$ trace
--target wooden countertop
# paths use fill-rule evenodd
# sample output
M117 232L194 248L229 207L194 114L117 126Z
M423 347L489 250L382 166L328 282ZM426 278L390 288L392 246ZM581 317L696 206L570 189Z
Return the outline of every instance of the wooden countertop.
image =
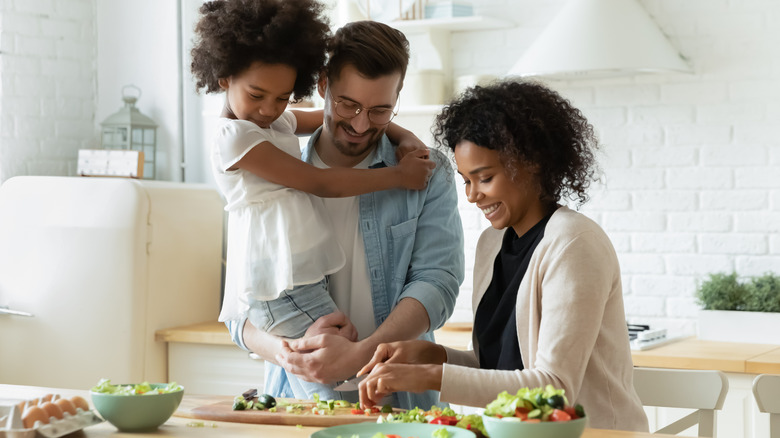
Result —
M250 437L279 438L305 438L322 428L316 427L304 427L248 424L242 423L210 422L202 422L204 427L191 427L193 420L186 418L173 416L155 432L121 433L109 423L105 422L85 428L75 434L80 437L106 437L151 438L163 435L168 437L217 438ZM24 400L41 397L46 394L59 394L65 397L79 395L90 401L90 396L88 390L76 390L0 384L0 399L11 400L15 399ZM587 428L581 438L664 438L673 436L646 433L593 429ZM199 397L185 395L180 408L185 409L189 406L199 405Z
M217 321L211 321L180 327L158 330L155 335L155 340L162 342L175 342L226 345L234 345L224 324ZM471 323L447 323L441 329L434 332L437 341L443 345L464 350L468 348L471 338Z
M634 366L664 368L702 370L719 370L725 372L756 374L758 370L780 370L780 345L775 345L723 342L700 340L692 337L668 344L649 350L632 352Z
M726 372L756 374L766 373L773 374L780 374L780 345L722 342L700 340L692 337L644 351L632 351L634 366L681 369L708 369ZM181 327L166 329L157 331L155 339L159 341L227 345L233 345L226 327L221 323L214 321ZM471 338L471 323L449 323L435 332L436 340L443 345L464 350L468 348Z
M210 321L202 323L179 327L159 330L155 333L155 340L163 342L175 342L225 345L234 345L230 337L229 332L224 324L217 321Z

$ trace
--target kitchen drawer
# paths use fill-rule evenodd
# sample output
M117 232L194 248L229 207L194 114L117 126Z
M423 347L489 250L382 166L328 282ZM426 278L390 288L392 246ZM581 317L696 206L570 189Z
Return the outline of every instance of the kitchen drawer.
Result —
M256 388L262 393L264 374L264 361L249 358L248 353L234 345L198 344L194 343L168 342L168 380L176 382L184 386L187 394L238 395L250 388Z

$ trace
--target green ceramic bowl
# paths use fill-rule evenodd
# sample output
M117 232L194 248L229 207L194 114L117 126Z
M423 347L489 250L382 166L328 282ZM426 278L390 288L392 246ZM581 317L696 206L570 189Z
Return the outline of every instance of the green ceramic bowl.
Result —
M586 426L587 421L587 417L563 422L552 422L532 423L501 419L494 417L483 415L483 421L486 431L490 438L579 438L582 434Z
M133 395L121 395L91 392L92 403L102 418L124 432L137 432L154 430L167 421L175 411L181 402L184 393L183 389L175 392L159 394ZM163 388L168 384L154 383L151 388Z

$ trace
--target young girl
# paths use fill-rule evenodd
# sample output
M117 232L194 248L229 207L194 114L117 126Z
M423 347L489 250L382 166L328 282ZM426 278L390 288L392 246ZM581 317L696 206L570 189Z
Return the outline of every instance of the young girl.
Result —
M311 94L324 63L329 28L322 14L322 6L314 0L216 0L204 4L200 9L201 17L195 29L198 38L192 51L192 70L198 89L205 88L207 92L226 92L225 102L211 154L213 170L217 184L227 201L228 221L226 284L220 322L245 317L257 328L282 337L297 338L307 334L307 329L318 318L338 310L327 290L326 276L339 270L344 264L344 256L333 236L320 199L314 196L343 197L396 188L423 189L434 164L425 158L427 151L424 146L414 148L402 158L398 166L377 169L317 168L301 161L300 148L296 133L310 133L322 124L322 112L286 112L291 97L295 102ZM324 399L344 398L325 385L304 382L290 375L296 398L311 398L314 391ZM389 126L388 135L395 140L406 140L407 145L418 146L417 138L398 126ZM331 329L355 341L356 332L348 321L344 326Z

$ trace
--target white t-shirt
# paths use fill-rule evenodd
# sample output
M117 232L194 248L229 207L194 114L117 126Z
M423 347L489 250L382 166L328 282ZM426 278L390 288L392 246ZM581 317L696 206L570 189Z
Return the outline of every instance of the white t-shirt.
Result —
M225 209L229 212L228 223L225 292L219 320L224 321L245 317L251 300L274 300L285 290L291 290L296 286L315 283L344 266L344 257L334 236L321 198L271 182L243 168L230 169L251 150L264 142L268 142L296 159L301 159L299 143L295 134L296 120L294 115L286 112L266 130L249 121L220 118L211 153L212 167L216 183L227 203Z
M335 238L343 250L346 258L346 263L343 268L329 277L329 287L330 293L338 308L348 316L357 329L359 339L364 339L376 330L370 282L362 233L359 226L359 196L340 198L323 198L326 213L330 216ZM329 168L312 147L311 160L313 165L320 168ZM367 169L374 156L373 152L354 168Z

